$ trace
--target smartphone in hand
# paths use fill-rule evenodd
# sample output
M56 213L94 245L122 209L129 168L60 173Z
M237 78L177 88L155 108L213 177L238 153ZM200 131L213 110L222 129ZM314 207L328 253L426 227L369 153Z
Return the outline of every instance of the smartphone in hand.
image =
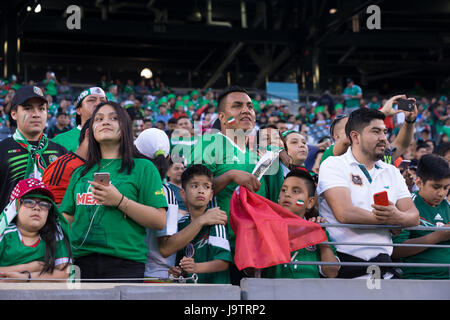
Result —
M374 204L382 206L388 206L389 204L388 196L387 191L383 191L376 193L373 195L374 199Z
M107 172L103 173L99 172L100 173L94 173L94 181L103 185L108 186L110 183L110 174Z
M414 111L414 107L415 105L414 100L406 99L398 99L397 102L398 110L401 110L405 111L410 112Z

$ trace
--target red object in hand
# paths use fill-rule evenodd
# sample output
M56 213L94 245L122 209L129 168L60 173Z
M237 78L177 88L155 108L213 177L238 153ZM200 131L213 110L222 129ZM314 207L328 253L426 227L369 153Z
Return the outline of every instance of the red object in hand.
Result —
M388 206L389 204L388 196L387 191L381 191L383 192L379 192L373 195L374 199L374 204L382 206Z
M291 257L290 253L296 250L322 242L327 240L327 236L319 224L302 219L283 207L261 196L250 191L241 185L239 191L235 191L232 196L230 214L230 224L236 236L235 259L235 265L240 270L247 268L264 268L279 264L290 262Z

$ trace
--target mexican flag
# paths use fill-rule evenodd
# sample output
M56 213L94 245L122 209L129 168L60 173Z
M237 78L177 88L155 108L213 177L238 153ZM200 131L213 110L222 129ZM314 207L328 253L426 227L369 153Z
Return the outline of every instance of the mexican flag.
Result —
M299 249L314 245L324 241L328 241L325 233L319 224L307 221L297 216L288 210L275 203L240 186L232 195L230 213L230 224L236 236L235 259L235 264L239 270L251 267L259 269L290 262L291 258L290 253Z

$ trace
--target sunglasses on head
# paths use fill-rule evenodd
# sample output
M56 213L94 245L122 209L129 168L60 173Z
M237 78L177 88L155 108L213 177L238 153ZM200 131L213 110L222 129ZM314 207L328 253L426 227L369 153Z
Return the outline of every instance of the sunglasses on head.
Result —
M315 173L306 169L306 168L302 166L298 166L293 168L294 169L298 171L302 171L308 173L317 185L318 179L318 175Z
M41 210L49 211L52 207L52 204L46 201L30 199L21 199L20 201L25 207L29 208L33 208L38 204Z
M339 114L341 115L337 115L332 122L331 126L330 127L330 134L333 135L334 128L337 123L338 122L343 119L349 116L345 114Z

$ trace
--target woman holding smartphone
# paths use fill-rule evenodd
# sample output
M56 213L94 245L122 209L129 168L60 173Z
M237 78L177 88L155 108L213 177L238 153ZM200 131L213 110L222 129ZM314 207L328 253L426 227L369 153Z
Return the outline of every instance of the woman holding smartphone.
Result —
M87 163L74 172L60 208L70 223L70 230L73 254L75 259L74 263L81 268L81 279L104 279L143 278L148 249L145 242L146 228L161 230L165 226L167 204L158 171L152 162L143 158L134 145L131 121L127 113L119 104L112 102L99 103L94 111L89 129L89 149ZM101 177L96 183L95 177Z

